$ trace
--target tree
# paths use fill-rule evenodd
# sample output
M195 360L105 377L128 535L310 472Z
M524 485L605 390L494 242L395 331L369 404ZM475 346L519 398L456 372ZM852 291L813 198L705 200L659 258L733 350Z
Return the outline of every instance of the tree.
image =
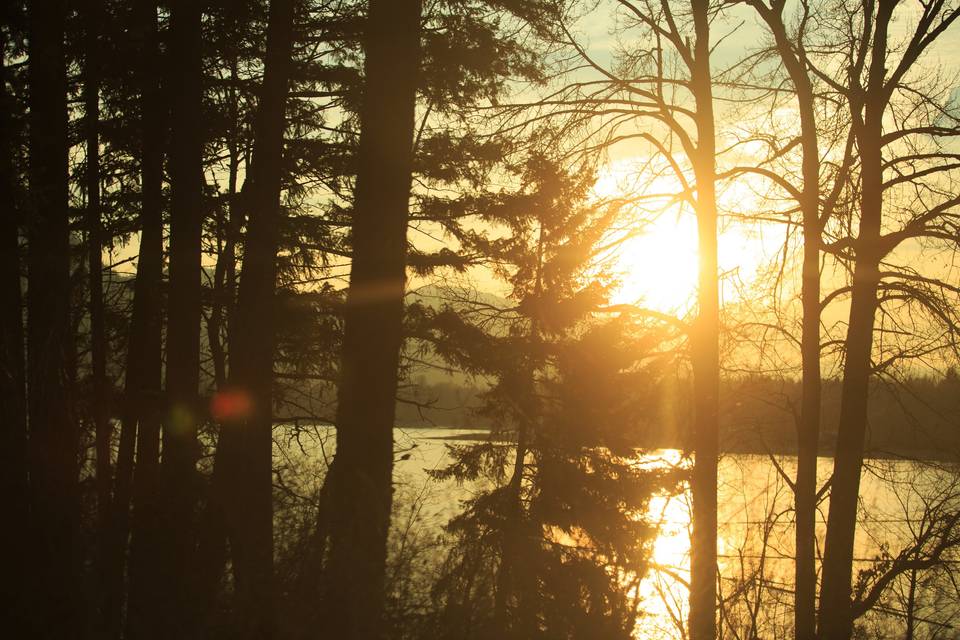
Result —
M134 6L132 32L135 49L139 115L138 126L140 190L139 217L140 241L121 412L121 426L114 487L111 554L113 558L107 601L104 606L111 635L116 638L121 631L124 596L123 578L128 534L130 538L129 580L126 628L128 636L149 637L155 628L151 617L158 600L155 563L160 552L160 459L162 348L163 196L162 191L165 130L167 122L160 82L161 72L156 0L138 0ZM132 528L129 520L131 497L133 504Z
M559 103L585 118L606 117L604 147L630 138L644 141L664 160L678 188L675 201L691 208L697 219L699 268L696 315L689 332L694 391L694 417L690 442L694 460L690 481L693 505L692 522L689 633L692 640L710 640L716 636L717 592L717 463L719 452L719 346L720 320L717 239L718 232L716 118L714 110L714 80L711 65L711 21L719 14L719 7L706 0L693 0L687 5L622 1L617 4L627 22L639 35L639 45L631 45L613 70L597 63L564 26L567 39L587 66L598 74L597 85L574 83ZM622 135L617 131L626 120L650 125L650 130Z
M104 320L103 265L103 230L101 208L100 107L101 33L104 14L101 0L89 0L84 7L84 74L83 78L85 146L85 185L86 199L85 223L87 238L87 258L91 347L92 417L95 433L97 504L99 546L97 561L99 568L99 589L106 588L112 487L110 400L110 383L107 377L107 349Z
M820 75L848 104L860 163L857 188L859 224L855 235L838 241L832 249L850 256L853 266L842 395L824 554L818 632L824 640L847 639L852 635L854 618L851 597L854 540L857 524L857 508L865 442L870 381L877 365L873 363L875 322L885 300L899 300L914 287L882 282L885 278L899 278L887 268L890 255L899 245L913 238L927 236L955 242L953 234L942 232L943 218L960 203L955 195L942 193L941 186L923 180L936 180L955 168L951 154L937 147L936 137L956 135L955 118L939 124L941 109L916 108L905 120L886 125L888 114L906 105L930 105L931 97L914 75L922 54L960 15L960 9L938 0L924 7L897 60L890 29L899 1L882 0L854 9L841 9L842 54L848 62L841 82L824 73ZM934 200L917 195L915 189L925 192L931 187ZM934 317L950 318L935 306L930 309ZM909 271L901 271L899 276L917 282ZM933 137L932 148L922 148ZM901 184L911 187L898 193ZM892 170L900 175L885 177Z
M80 625L79 581L80 563L79 536L78 433L72 402L71 374L72 348L69 209L68 204L68 132L66 60L64 49L67 8L65 2L32 2L29 7L29 183L32 203L28 220L28 379L29 455L31 528L30 626L37 638L58 638L64 629L75 629Z
M203 185L203 162L204 132L199 114L202 104L201 4L187 0L176 0L171 7L169 33L169 68L174 71L166 79L170 105L171 131L169 166L171 188L169 288L167 326L165 390L167 409L163 424L163 445L161 467L162 551L158 559L158 577L162 577L161 594L167 601L164 606L155 605L168 619L165 623L173 634L181 632L189 615L196 529L196 510L200 489L196 463L199 456L197 428L203 414L199 401L201 290L201 235L204 216Z
M371 0L364 37L365 59L353 225L350 287L346 300L340 386L338 390L336 473L333 478L334 515L331 529L326 604L329 618L341 637L353 640L383 638L384 571L392 492L393 427L402 326L407 244L406 235L412 172L415 98L419 65L420 0Z
M425 340L448 364L492 382L480 410L494 425L490 440L449 448L453 463L432 475L476 486L461 512L446 525L452 544L433 592L439 606L436 636L448 638L473 637L536 638L541 637L632 638L638 607L632 588L647 570L648 523L640 514L663 478L634 464L639 427L649 399L640 389L657 368L648 351L658 334L626 314L615 318L604 314L608 288L602 275L591 274L600 253L609 248L609 227L616 218L616 207L584 202L595 176L587 169L563 171L541 154L535 154L515 169L521 184L515 193L487 194L476 202L474 212L488 223L478 230L465 223L458 234L466 252L491 268L512 289L508 300L499 303L468 292L436 313L422 308Z
M800 346L802 387L797 430L797 470L793 487L795 498L795 566L794 631L799 640L813 640L816 633L817 570L816 565L816 514L818 498L817 473L821 406L820 337L820 264L823 228L844 188L851 153L846 153L834 182L835 187L821 200L821 178L820 132L817 120L817 100L807 48L807 29L812 18L809 6L804 5L794 34L789 33L784 14L786 3L777 1L769 5L751 0L751 4L773 35L774 48L793 87L796 108L799 114L799 142L802 186L797 188L774 172L761 168L758 172L784 187L796 199L800 211L803 234L800 293L802 309Z
M817 463L819 440L821 401L820 354L820 251L823 222L820 211L820 159L814 90L811 82L804 39L806 19L802 18L800 31L795 38L789 38L783 20L784 2L776 2L769 8L760 2L752 3L773 34L777 51L793 85L800 118L800 143L802 151L802 190L799 194L803 230L801 347L802 373L801 407L798 426L797 470L795 484L795 573L794 632L798 640L813 640L816 632L816 590L817 584L816 553Z
M26 534L29 512L28 487L26 400L20 246L20 228L24 221L19 171L14 161L20 146L17 134L20 130L15 117L15 101L8 89L8 71L6 61L10 33L6 30L12 16L4 15L3 25L0 29L0 167L0 202L4 203L0 225L0 303L3 309L0 325L0 440L0 489L8 502L8 524L1 529L0 548L8 551L8 567L0 586L0 596L8 613L0 624L7 628L20 628L24 601L22 594L27 575L24 548L28 540Z
M719 450L719 278L717 259L716 151L712 77L710 62L710 6L706 0L691 0L696 42L682 55L689 60L690 87L695 103L696 143L685 144L695 178L696 201L693 206L697 216L699 271L697 294L698 310L691 337L691 358L694 375L694 407L693 450L695 459L691 478L692 510L691 571L689 629L692 640L709 640L716 636L717 580L717 465ZM679 41L680 33L674 33L673 42Z
M260 92L251 171L245 195L249 212L232 349L230 391L249 402L249 411L227 416L218 443L217 466L214 471L214 500L222 501L237 587L236 608L240 637L258 638L270 636L273 623L273 551L272 470L273 386L278 235L282 216L280 197L286 98L291 70L294 11L294 0L272 0L270 4L263 82Z

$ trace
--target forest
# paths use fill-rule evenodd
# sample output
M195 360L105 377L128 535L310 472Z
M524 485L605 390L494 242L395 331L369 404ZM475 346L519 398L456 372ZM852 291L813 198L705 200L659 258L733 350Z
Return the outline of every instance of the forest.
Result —
M7 506L0 529L0 636L40 640L647 640L935 640L960 634L960 0L6 0L0 7L0 489Z

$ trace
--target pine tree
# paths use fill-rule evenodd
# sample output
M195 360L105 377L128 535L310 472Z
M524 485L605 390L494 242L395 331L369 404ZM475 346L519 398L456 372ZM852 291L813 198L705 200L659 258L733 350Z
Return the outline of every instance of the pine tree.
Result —
M454 306L422 318L436 352L453 365L493 381L481 411L496 425L488 442L450 448L454 463L434 475L484 487L446 527L454 543L435 592L440 605L439 637L464 637L473 629L482 637L527 638L550 637L631 638L637 611L628 585L645 573L650 526L637 515L665 479L635 465L637 430L650 400L637 391L650 382L657 366L645 361L657 337L634 325L633 319L603 314L609 284L594 263L617 209L584 203L593 179L589 171L567 174L541 156L533 156L521 168L519 192L497 195L476 210L491 226L491 231L461 231L465 245L488 261L509 286L511 307L490 309L490 304Z

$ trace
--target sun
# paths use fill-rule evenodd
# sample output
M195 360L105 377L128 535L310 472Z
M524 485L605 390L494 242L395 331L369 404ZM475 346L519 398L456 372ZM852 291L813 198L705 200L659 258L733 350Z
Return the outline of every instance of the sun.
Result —
M616 265L613 269L620 282L612 301L618 304L636 304L659 311L683 315L694 303L698 277L698 262L696 224L691 216L679 216L665 214L643 228L639 235L626 239L616 252Z
M607 257L611 264L610 270L619 282L611 300L614 304L634 304L662 312L683 315L694 303L698 274L697 233L695 218L670 206L670 194L677 191L677 186L670 178L661 177L652 180L642 177L641 160L635 157L625 157L611 162L601 171L593 188L593 195L600 201L629 197L641 192L666 194L660 199L653 197L624 210L625 217L634 217L622 231L626 236Z
M630 304L681 317L695 307L699 268L697 223L692 211L679 209L667 194L658 201L656 197L644 201L643 211L628 213L636 218L623 233L627 237L607 257L611 265L609 269L618 280L618 285L610 299L613 304ZM768 244L774 238L764 238L763 230L741 223L721 225L718 236L718 255L721 303L739 300L757 278L764 264L774 252ZM602 201L636 195L640 181L635 174L640 163L637 158L625 158L610 164L600 175L594 187L594 195ZM718 195L720 210L741 211L757 204L756 195L747 183L729 185ZM650 193L670 194L680 190L668 177L646 182L645 187Z

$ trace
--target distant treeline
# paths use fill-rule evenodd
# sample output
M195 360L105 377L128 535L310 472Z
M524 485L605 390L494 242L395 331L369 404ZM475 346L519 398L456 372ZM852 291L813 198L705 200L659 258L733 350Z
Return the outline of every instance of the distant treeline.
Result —
M895 383L878 382L873 385L869 416L868 454L872 456L941 457L956 454L960 449L960 378L952 372L942 380L918 377ZM793 453L796 447L795 413L800 397L800 381L751 376L743 379L727 379L722 382L721 443L724 451L751 453ZM491 420L478 412L484 390L481 386L420 377L405 389L405 397L397 404L397 426L491 429ZM690 393L688 382L674 379L660 381L659 405L649 407L649 418L636 426L637 447L688 449L691 412L687 399ZM823 456L832 454L839 415L841 384L839 380L825 380L823 391L823 426L821 449Z

